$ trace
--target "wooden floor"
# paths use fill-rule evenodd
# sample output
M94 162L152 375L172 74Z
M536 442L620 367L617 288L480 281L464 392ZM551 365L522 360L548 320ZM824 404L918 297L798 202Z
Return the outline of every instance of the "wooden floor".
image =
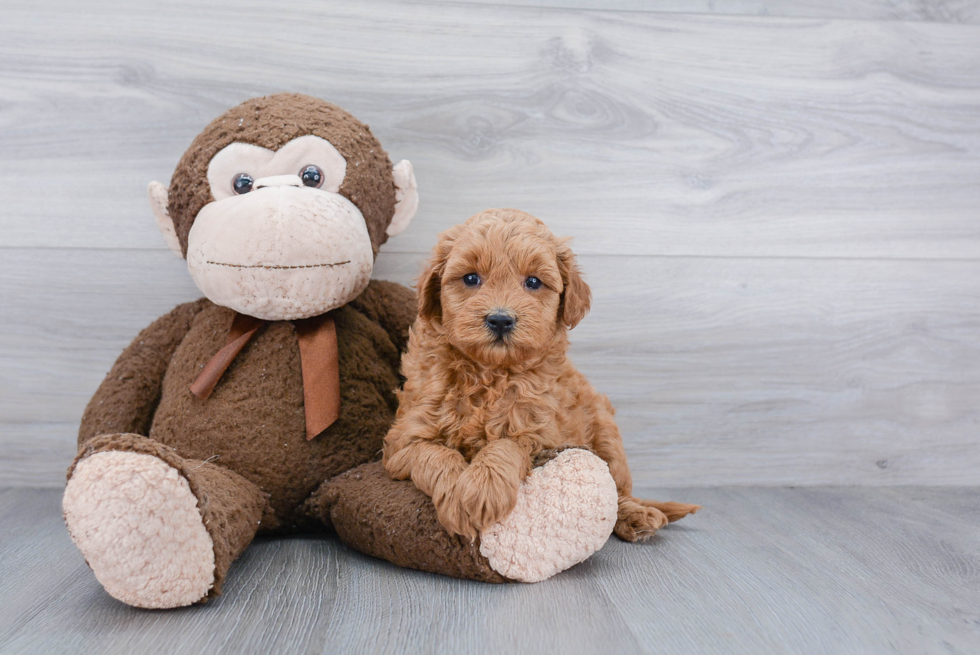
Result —
M0 599L0 653L326 653L475 652L616 653L980 653L980 490L966 488L728 488L671 489L670 497L705 504L703 512L662 532L651 542L633 546L614 539L590 561L541 584L495 586L461 581L400 569L349 550L332 537L264 540L252 546L233 569L224 596L205 606L172 611L140 611L108 598L71 543L60 518L58 490L12 489L0 492Z

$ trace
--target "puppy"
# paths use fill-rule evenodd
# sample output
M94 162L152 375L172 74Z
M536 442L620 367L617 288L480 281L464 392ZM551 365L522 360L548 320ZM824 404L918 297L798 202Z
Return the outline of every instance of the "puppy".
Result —
M567 240L556 239L541 220L514 209L487 210L441 234L430 261L418 282L419 310L401 366L406 380L394 424L385 439L382 462L393 479L411 479L419 489L431 497L442 525L450 532L474 539L480 531L505 517L514 508L521 483L542 451L567 446L585 446L607 462L620 496L615 533L627 542L651 536L656 530L699 509L696 505L633 498L631 476L611 404L567 360L567 333L589 312L591 291L582 278Z

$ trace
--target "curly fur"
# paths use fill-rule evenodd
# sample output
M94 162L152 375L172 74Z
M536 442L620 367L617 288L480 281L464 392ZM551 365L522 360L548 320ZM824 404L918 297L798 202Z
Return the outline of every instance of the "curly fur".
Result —
M396 419L385 440L383 463L393 479L411 479L420 490L431 496L441 523L450 532L474 539L480 531L505 517L515 506L519 486L530 471L533 459L542 451L567 446L586 446L607 462L619 494L619 511L614 533L628 542L653 535L659 528L700 508L695 505L642 500L633 497L631 477L611 403L567 359L568 333L589 311L591 295L566 239L557 239L542 221L518 210L487 210L441 234L430 261L419 280L419 311L401 367L406 378ZM514 330L500 338L486 327L485 316L502 310L515 318ZM470 288L461 280L468 273L478 273L482 283ZM523 283L531 275L542 281L540 289L530 290Z

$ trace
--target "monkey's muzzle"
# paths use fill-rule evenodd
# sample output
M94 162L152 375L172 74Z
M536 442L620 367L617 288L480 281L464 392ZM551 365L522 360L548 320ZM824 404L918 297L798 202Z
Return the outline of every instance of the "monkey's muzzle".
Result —
M358 208L341 195L296 184L298 176L275 176L257 180L252 192L208 204L198 215L188 237L187 263L194 282L211 301L244 314L267 320L293 320L318 315L343 304L368 285L373 265L373 250L364 219Z

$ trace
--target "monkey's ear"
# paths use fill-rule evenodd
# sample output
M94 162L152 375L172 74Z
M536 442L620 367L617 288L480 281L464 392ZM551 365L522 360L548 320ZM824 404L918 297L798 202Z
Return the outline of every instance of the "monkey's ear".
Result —
M559 320L563 321L570 329L574 328L585 316L589 312L591 303L591 289L584 280L577 264L576 259L566 240L558 250L558 264L564 286L561 296L559 312Z
M393 175L396 187L396 201L394 214L390 223L386 230L386 234L390 237L396 236L404 231L416 213L418 206L418 192L412 164L407 160L401 160L393 168Z
M148 187L148 194L151 208L159 228L169 248L177 255L184 258L174 225L168 210L168 189L156 181L151 181Z

